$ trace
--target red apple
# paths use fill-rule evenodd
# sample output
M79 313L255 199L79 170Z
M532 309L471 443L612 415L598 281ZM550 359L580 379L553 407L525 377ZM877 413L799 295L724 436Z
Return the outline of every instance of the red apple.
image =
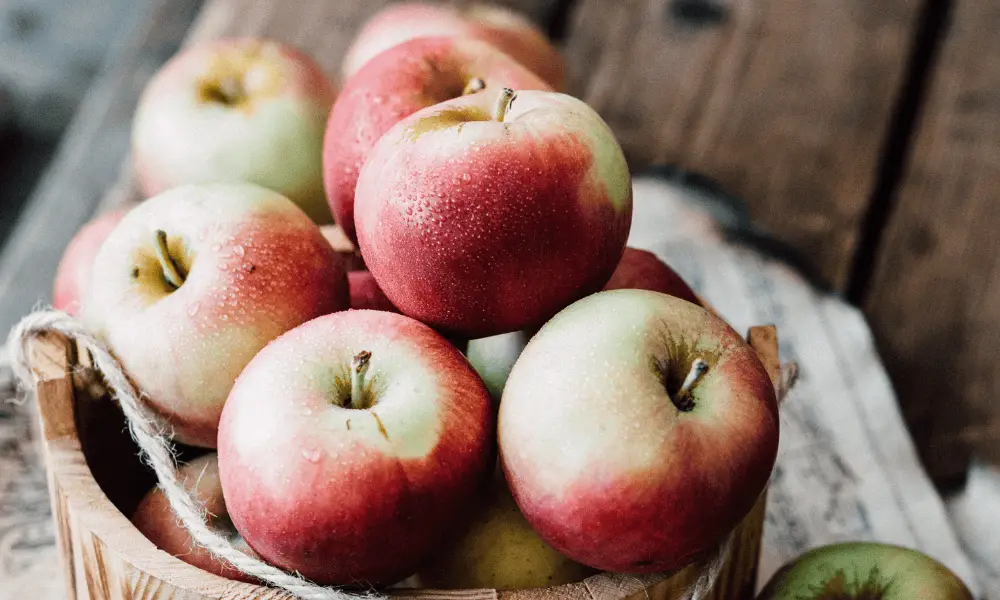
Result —
M604 286L603 290L626 289L642 289L664 293L701 305L700 301L694 292L682 278L671 268L660 260L651 252L628 247L625 251L619 264L609 280Z
M534 529L552 546L570 558L597 569L631 574L679 569L713 549L749 512L767 483L777 452L779 423L774 389L755 352L731 327L702 308L669 295L643 290L616 290L595 294L571 305L545 324L521 353L507 381L499 411L498 436L502 464L516 502Z
M420 37L443 36L456 36L474 38L491 44L513 57L559 91L563 88L564 68L562 58L542 32L530 20L502 6L474 5L465 9L420 3L398 3L390 6L375 15L364 25L347 52L342 64L342 73L345 81L377 55L408 40Z
M333 86L313 59L288 46L272 40L237 38L211 41L193 45L170 60L145 88L136 112L132 134L133 156L142 190L148 197L180 184L225 181L242 181L259 184L289 197L318 223L332 221L323 189L321 151L326 120L335 95Z
M225 406L219 433L220 472L231 519L249 545L267 561L323 584L391 584L414 572L420 560L433 550L485 482L494 460L494 418L487 390L458 350L427 326L397 313L353 310L318 318L283 335L260 352L241 374Z
M386 297L370 272L366 270L352 271L348 273L348 280L350 292L350 305L352 309L366 309L399 312Z
M101 245L118 223L127 213L129 209L121 209L100 215L83 226L72 238L64 251L56 272L54 283L52 304L54 308L75 314L79 311L94 260Z
M330 225L324 225L320 227L321 232L343 261L345 268L348 272L365 269L364 263L360 254L354 244L346 235L343 230L339 225L332 224Z
M253 583L254 579L242 573L197 544L178 519L161 488L157 486L141 500L132 518L132 522L143 535L159 548L187 563L224 578ZM179 473L182 484L189 489L206 510L214 527L228 533L234 546L247 553L253 553L229 521L219 476L217 454L211 453L202 456L181 467Z
M105 241L95 260L82 312L85 324L104 339L154 407L173 426L176 439L192 445L214 447L221 409L238 374L259 350L282 333L312 318L349 307L347 281L339 258L313 222L286 197L252 184L202 184L181 186L147 200L132 210Z
M355 219L361 251L367 265L390 300L399 310L440 330L471 339L538 326L572 301L602 289L621 258L630 226L632 208L631 181L623 154L608 126L582 101L559 93L539 91L512 92L506 90L473 94L433 106L411 115L383 136L370 154L358 181Z
M354 218L354 198L359 173L372 148L381 136L400 120L423 108L481 89L496 90L511 86L523 89L549 89L545 83L510 57L489 45L472 39L439 37L413 40L393 48L368 64L347 82L331 113L327 126L323 158L325 184L332 213L349 238L356 241Z

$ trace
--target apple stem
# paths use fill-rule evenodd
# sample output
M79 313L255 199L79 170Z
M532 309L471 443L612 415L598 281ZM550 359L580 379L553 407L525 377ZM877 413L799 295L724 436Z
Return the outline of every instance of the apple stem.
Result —
M178 289L184 283L186 276L181 267L174 261L169 252L166 232L162 230L156 230L156 254L166 280L174 289Z
M675 405L682 411L686 412L694 409L694 403L690 396L692 387L698 382L708 369L708 363L699 357L692 362L690 370L676 394Z
M364 378L370 362L371 356L371 352L365 350L356 354L352 360L351 365L351 394L349 404L350 408L357 409L367 408L367 403L365 399L364 386Z
M495 118L498 122L502 122L508 111L516 96L516 92L514 90L505 87L500 94L495 111Z
M468 95L476 93L485 89L486 85L485 81L479 77L475 77L470 79L463 91L462 95Z

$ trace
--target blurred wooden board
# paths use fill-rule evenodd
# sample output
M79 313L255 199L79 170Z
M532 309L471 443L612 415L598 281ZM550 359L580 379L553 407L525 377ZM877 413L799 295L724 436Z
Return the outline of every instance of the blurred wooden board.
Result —
M962 477L971 449L1000 463L1000 223L1000 35L1000 7L997 3L960 0L954 4L952 19L942 46L907 168L880 246L866 307L927 467L937 478Z
M839 289L845 284L878 166L881 146L905 69L920 6L919 0L893 0L873 6L861 0L818 4L801 0L732 2L723 4L703 0L701 12L678 0L578 0L574 2L508 0L504 3L528 14L548 30L565 30L564 51L570 75L570 91L595 107L614 129L635 171L655 163L677 163L717 180L729 191L748 200L756 219L815 262L822 277ZM358 27L390 0L355 3L303 0L275 3L268 0L210 0L192 34L197 39L234 35L265 35L295 44L312 54L332 76Z
M565 54L574 90L606 118L622 143L633 167L654 163L675 163L715 179L729 192L746 199L756 220L816 263L820 275L838 289L844 287L878 167L880 152L896 97L902 81L921 3L916 0L775 1L579 0L567 31Z

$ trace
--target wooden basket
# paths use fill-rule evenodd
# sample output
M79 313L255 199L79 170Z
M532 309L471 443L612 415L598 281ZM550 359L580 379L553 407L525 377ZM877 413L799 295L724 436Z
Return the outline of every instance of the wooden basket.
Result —
M94 374L66 340L57 336L43 336L34 340L31 351L32 368L39 379L37 398L48 467L49 489L70 600L196 600L209 599L240 600L293 600L293 596L283 591L231 581L202 571L156 548L128 520L143 495L156 483L151 472L141 464L119 409L104 396ZM447 590L401 589L387 592L394 598L446 598L450 600L556 600L618 600L628 598L652 600L677 600L705 568L705 563L695 563L675 573L636 576L600 573L580 582L546 588L504 591L489 589ZM730 555L708 597L713 600L748 600L753 597L763 524L765 493L737 529ZM779 374L776 332L772 326L751 328L749 339L776 384Z

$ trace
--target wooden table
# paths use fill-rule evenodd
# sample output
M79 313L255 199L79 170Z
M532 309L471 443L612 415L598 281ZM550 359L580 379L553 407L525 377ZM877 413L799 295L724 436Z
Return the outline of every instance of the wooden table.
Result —
M756 221L806 258L821 281L866 308L926 464L941 482L961 477L971 449L1000 459L1000 368L1000 252L994 222L1000 215L1000 36L1000 4L968 0L905 0L821 2L798 0L504 0L539 21L561 45L567 61L570 91L596 107L618 135L634 170L665 162L706 174L729 192L745 199ZM358 24L389 1L287 0L152 0L150 11L99 74L50 168L0 256L0 329L5 329L47 294L54 267L70 235L95 212L137 198L126 156L129 121L141 88L194 23L191 40L236 34L264 34L300 45L317 57L332 75Z

